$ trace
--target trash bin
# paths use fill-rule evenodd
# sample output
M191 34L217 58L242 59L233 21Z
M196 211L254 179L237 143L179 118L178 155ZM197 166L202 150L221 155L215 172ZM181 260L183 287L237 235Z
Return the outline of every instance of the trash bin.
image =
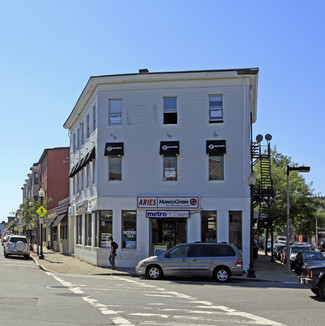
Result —
M258 247L254 247L253 250L253 258L256 259L258 258L258 252L259 248Z

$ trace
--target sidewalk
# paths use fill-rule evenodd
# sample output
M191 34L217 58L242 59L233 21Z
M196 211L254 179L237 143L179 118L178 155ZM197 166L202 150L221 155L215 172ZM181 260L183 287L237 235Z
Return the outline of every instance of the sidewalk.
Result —
M86 275L108 275L131 276L135 276L136 274L134 268L128 268L118 267L114 270L108 267L99 267L77 259L72 256L66 256L56 252L43 248L44 259L39 259L39 258L36 252L31 252L31 256L35 263L43 270L56 273ZM245 275L241 277L234 277L234 279L246 281L258 281L281 282L291 282L295 283L298 282L298 276L293 272L289 274L287 272L287 267L276 261L271 262L271 255L265 256L264 252L259 251L258 258L254 260L254 267L256 274L256 278L249 278Z

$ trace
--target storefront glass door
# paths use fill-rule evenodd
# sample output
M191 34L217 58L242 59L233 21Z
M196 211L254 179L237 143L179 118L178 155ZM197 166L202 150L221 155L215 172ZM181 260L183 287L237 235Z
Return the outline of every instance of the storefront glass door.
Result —
M157 244L164 244L167 246L167 250L180 243L186 243L187 241L186 223L186 219L151 219L152 227L152 245Z

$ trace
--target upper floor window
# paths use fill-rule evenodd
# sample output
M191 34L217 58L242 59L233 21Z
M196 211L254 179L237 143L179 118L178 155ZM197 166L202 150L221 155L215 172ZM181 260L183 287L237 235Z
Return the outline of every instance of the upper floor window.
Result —
M161 141L160 144L160 155L163 155L163 181L176 181L178 172L177 169L177 159L180 151L179 146L179 141Z
M209 123L218 123L223 122L223 95L210 95L209 98Z
M80 145L80 128L78 128L77 133L77 137L76 150L78 150Z
M93 132L96 128L96 108L94 105L93 110Z
M88 139L90 136L90 127L89 122L90 124L89 117L89 113L86 118L86 138Z
M208 154L209 166L209 180L224 180L224 155L226 152L226 141L224 140L209 140L207 141L206 142L206 153Z
M164 97L164 124L177 124L177 97Z
M110 99L109 102L109 125L114 126L121 125L122 123L122 100L120 99Z
M34 172L34 184L39 184L39 173L38 172Z
M85 144L84 143L84 122L82 122L81 125L81 145Z
M109 181L116 180L122 180L122 156L108 156L108 169Z

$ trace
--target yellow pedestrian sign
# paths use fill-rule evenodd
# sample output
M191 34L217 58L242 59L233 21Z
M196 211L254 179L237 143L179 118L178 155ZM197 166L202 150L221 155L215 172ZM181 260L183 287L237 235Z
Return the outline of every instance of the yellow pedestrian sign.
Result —
M37 212L40 217L43 217L47 212L47 210L42 206L41 206L37 209L36 213Z

